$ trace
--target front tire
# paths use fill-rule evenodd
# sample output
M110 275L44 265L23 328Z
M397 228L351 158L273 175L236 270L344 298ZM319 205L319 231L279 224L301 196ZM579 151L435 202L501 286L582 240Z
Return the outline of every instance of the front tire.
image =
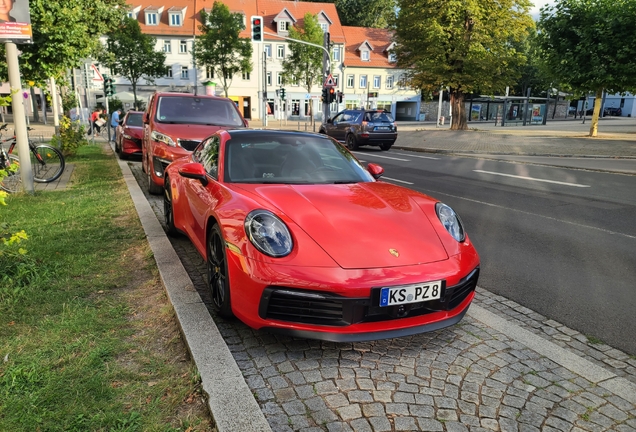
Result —
M164 194L163 198L164 210L164 219L166 226L167 234L171 236L175 236L179 233L174 224L174 209L171 194L171 190L169 178L165 178L164 183Z
M220 229L218 225L214 225L210 230L207 243L207 280L211 295L213 308L218 315L223 318L230 318L234 316L231 307L230 288L227 259L225 244Z
M162 187L155 184L152 179L152 175L151 173L153 168L152 165L148 165L147 169L146 170L148 185L148 190L149 194L154 195L158 195L162 193Z
M358 146L357 141L354 134L350 133L346 136L346 147L350 150L357 150Z

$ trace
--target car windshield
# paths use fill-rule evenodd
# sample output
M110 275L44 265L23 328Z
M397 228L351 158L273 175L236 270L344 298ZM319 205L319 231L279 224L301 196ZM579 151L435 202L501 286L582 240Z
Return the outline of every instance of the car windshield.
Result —
M388 122L392 123L394 121L391 115L388 113L382 111L378 111L376 112L369 112L365 113L365 120L369 122L375 123L384 122Z
M244 123L232 101L223 99L217 99L198 97L162 96L158 101L156 117L157 121L162 123L183 124L196 124L220 126L235 127L243 127Z
M232 183L309 184L342 184L375 181L363 167L345 148L328 138L316 135L291 133L268 133L260 130L259 132L233 133L225 145L225 168L224 181Z
M142 114L140 113L131 113L127 115L126 125L128 126L137 127L141 127L143 126L142 121Z

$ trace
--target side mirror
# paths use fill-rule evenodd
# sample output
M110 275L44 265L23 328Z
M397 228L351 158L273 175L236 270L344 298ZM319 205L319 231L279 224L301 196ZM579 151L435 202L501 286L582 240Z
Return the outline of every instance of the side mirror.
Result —
M147 112L144 112L142 116L142 120L144 124L148 124L149 122L149 117Z
M208 184L208 180L207 175L204 168L202 164L192 162L184 165L179 169L179 173L182 177L194 179L199 180L204 187Z
M332 124L333 123L333 119L332 118L328 118L326 122L329 124Z
M368 172L377 180L378 179L383 175L384 171L384 170L380 165L372 163L369 163L367 167Z

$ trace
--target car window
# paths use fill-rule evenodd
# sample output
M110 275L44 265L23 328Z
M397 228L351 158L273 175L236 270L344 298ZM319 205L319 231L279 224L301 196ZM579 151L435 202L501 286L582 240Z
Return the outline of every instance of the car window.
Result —
M193 154L193 160L202 164L207 174L216 179L218 178L218 163L219 143L219 139L217 136L213 136L201 143L195 150Z
M365 121L372 122L372 123L381 122L390 122L392 123L394 121L391 115L388 113L381 111L376 111L374 112L366 112L365 115Z
M185 124L198 124L222 126L237 127L243 127L244 123L233 102L225 99L216 99L196 97L166 96L161 96L157 103L156 120L162 123Z
M352 123L358 122L357 121L361 113L356 111L351 111L353 112L348 112L346 116L346 121Z
M138 127L142 127L142 114L140 113L129 113L126 120L125 124L128 126Z
M335 122L339 122L343 121L343 119L344 113L340 113L334 117L332 121Z
M372 177L358 161L341 145L325 137L300 134L243 133L237 132L225 143L224 181L234 183L264 183L297 184L353 183L374 181Z

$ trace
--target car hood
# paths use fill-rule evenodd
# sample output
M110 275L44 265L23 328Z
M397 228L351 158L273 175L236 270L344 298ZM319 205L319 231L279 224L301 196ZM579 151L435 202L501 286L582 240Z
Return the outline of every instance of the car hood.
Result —
M181 123L177 124L161 123L157 122L154 126L154 130L167 135L176 140L176 138L190 140L201 141L221 129L233 129L234 127L211 125L189 124L183 124Z
M389 267L421 264L445 260L448 256L433 226L414 198L414 193L424 200L435 201L413 191L386 183L372 182L344 185L239 185L265 200L288 216L329 254L344 269L355 269Z

